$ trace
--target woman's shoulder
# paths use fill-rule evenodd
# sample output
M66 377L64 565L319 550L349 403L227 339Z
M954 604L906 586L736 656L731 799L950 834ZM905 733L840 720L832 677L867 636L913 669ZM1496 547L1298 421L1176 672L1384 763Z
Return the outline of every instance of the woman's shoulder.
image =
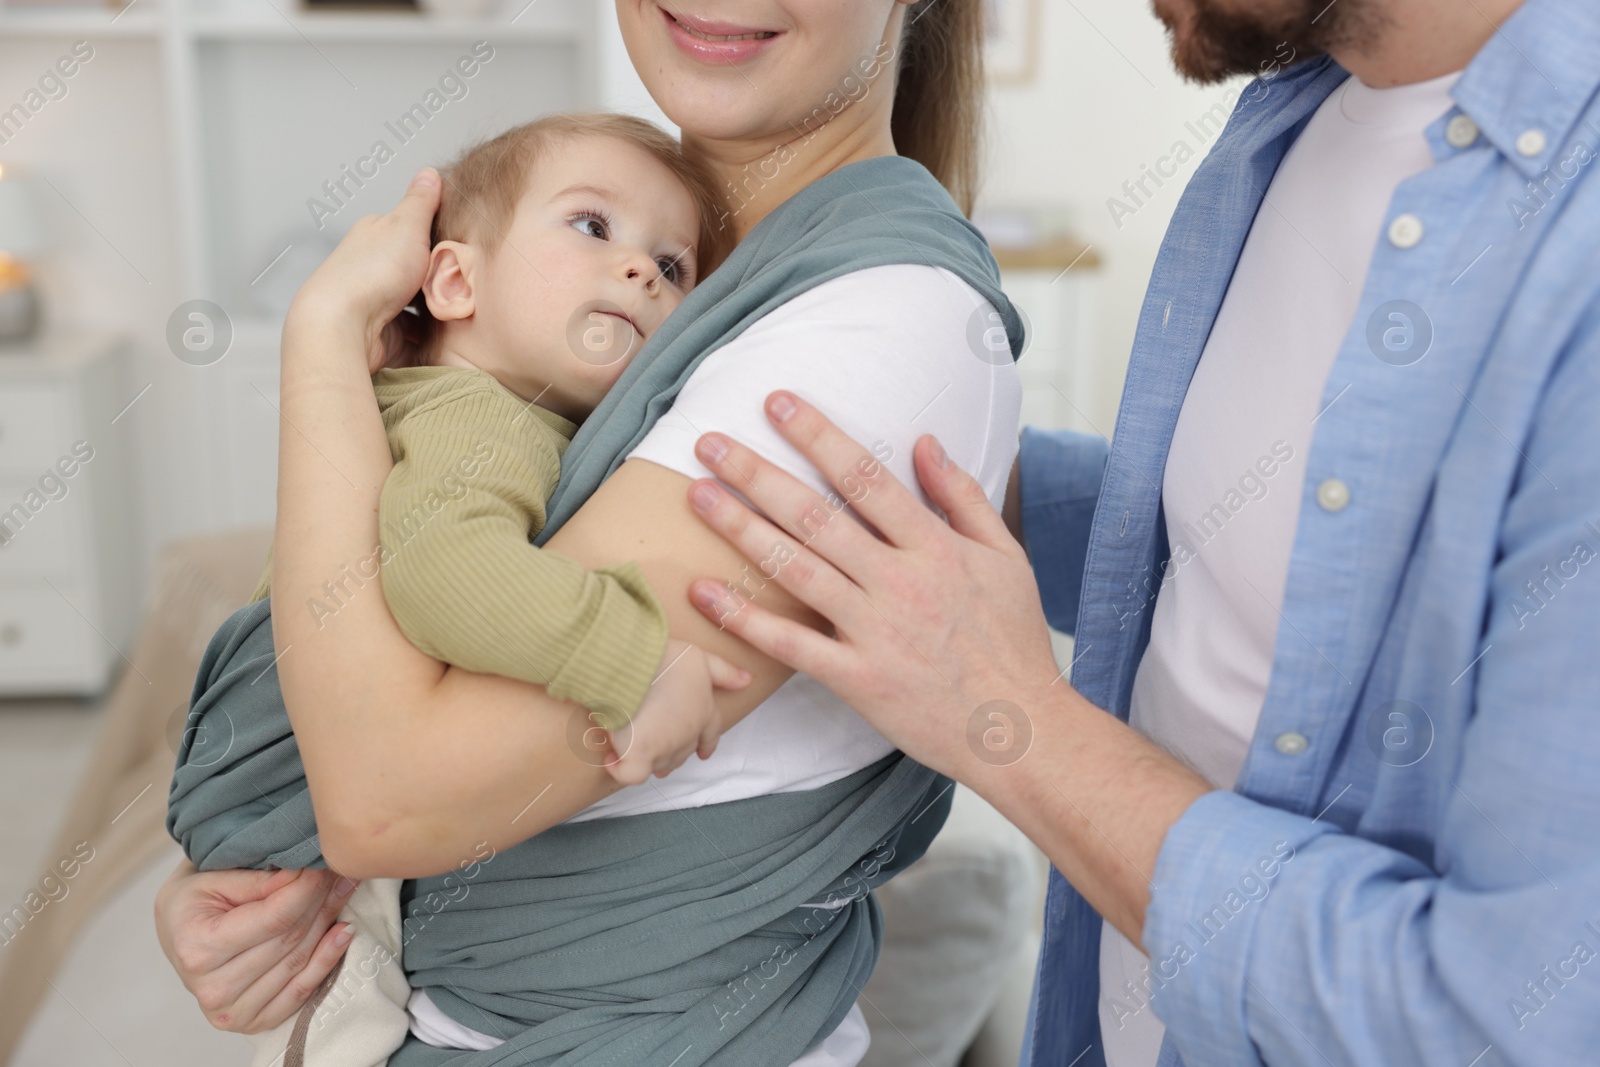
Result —
M834 414L857 412L868 424L899 412L907 418L925 408L927 433L935 422L985 420L985 411L1004 413L1020 404L1021 381L1004 339L1004 326L990 301L955 273L916 263L865 267L820 284L774 308L699 364L673 402L673 411L706 414L733 404L748 405L759 419L760 398L773 388L795 389Z
M853 347L867 346L880 353L904 352L914 358L920 350L925 360L956 356L964 361L974 356L970 342L999 319L991 299L960 275L944 267L918 263L899 263L861 267L820 283L773 308L730 345L757 344L794 335L816 339L836 337Z

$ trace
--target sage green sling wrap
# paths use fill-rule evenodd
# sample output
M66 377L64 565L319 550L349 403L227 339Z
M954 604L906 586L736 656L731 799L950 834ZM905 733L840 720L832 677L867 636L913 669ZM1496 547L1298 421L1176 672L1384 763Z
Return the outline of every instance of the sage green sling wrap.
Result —
M404 965L411 982L462 1025L506 1040L493 1050L468 1052L434 1049L412 1038L389 1061L393 1067L639 1067L785 1067L838 1027L870 974L882 943L881 914L869 891L921 856L949 812L951 782L897 752L821 788L670 811L557 825L513 848L443 876L406 882ZM808 187L769 215L652 337L569 446L541 540L561 525L660 417L699 361L775 307L825 280L879 264L924 264L948 268L989 300L1003 318L1015 357L1023 343L1020 319L998 287L998 271L984 241L927 171L909 160L891 156L847 165ZM304 772L273 667L269 600L243 607L212 637L199 670L169 798L168 830L201 869L323 867Z

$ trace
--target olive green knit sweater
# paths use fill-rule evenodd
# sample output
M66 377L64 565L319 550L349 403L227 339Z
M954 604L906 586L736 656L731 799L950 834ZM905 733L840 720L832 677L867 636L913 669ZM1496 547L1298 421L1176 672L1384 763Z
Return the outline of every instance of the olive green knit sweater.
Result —
M544 684L551 696L586 704L598 724L612 730L631 719L646 695L668 638L665 612L634 562L590 570L530 542L546 522L546 505L559 480L561 458L577 427L568 419L520 399L487 373L463 368L427 366L382 370L372 378L395 463L380 497L380 551L333 576L306 606L324 625L378 573L388 606L406 637L423 652L458 667ZM252 603L270 594L271 555Z

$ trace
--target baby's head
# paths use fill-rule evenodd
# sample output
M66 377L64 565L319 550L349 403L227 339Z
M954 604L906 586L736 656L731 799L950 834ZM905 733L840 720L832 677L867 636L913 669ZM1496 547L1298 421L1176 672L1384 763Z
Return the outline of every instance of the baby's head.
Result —
M720 248L706 221L717 217L718 199L708 178L682 156L677 141L646 121L613 114L560 114L517 127L467 150L441 172L445 185L433 232L434 248L423 290L429 314L421 358L428 364L470 366L488 372L512 392L577 422L587 417L636 353L710 267Z

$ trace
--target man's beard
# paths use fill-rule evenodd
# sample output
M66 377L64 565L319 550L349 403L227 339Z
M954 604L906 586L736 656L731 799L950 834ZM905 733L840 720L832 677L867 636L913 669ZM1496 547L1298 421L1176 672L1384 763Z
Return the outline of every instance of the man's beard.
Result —
M1362 44L1381 29L1382 19L1378 8L1365 0L1272 0L1257 5L1268 10L1248 12L1235 11L1229 0L1153 0L1156 15L1168 29L1174 65L1183 77L1206 85L1240 74L1256 75L1284 64L1286 55L1300 61L1342 46Z

